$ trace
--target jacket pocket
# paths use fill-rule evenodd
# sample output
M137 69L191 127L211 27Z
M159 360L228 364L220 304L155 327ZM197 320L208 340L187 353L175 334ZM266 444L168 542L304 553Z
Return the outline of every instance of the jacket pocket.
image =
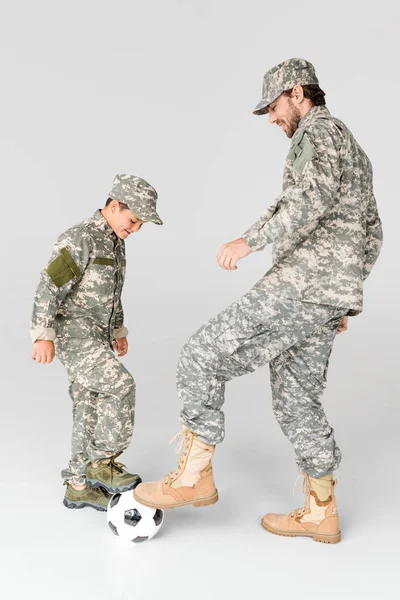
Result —
M55 285L59 287L70 281L75 277L79 278L81 274L80 270L67 248L62 248L60 251L60 255L53 260L47 267L46 270Z
M109 307L112 303L115 283L115 271L114 260L110 258L96 257L88 266L81 280L74 293L74 300L79 306L88 308L96 313L100 313L105 317L104 311L108 311Z
M293 169L299 174L301 174L306 164L315 157L317 156L316 150L308 138L307 135L303 135L301 141L297 144L293 146Z

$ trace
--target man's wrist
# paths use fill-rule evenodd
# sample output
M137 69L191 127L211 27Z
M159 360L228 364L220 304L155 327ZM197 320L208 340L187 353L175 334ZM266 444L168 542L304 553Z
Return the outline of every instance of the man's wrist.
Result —
M247 232L243 234L241 238L245 243L251 252L254 252L256 249L254 245L252 245L251 238L251 236L247 234Z

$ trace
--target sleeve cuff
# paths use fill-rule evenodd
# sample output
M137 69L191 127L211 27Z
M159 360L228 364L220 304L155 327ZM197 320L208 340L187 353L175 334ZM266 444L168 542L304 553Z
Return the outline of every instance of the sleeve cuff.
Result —
M36 341L41 340L54 341L56 338L56 333L54 329L52 328L36 327L38 328L31 329L30 333L32 340L33 344Z
M118 339L127 336L129 332L127 328L124 326L120 326L122 327L116 328L114 330L114 339Z
M263 237L258 230L253 232L252 228L243 233L242 237L250 248L252 252L256 252L265 248L265 247L269 242L263 239Z
M242 237L245 241L251 250L253 250L252 244L251 241L251 234L249 230L246 231L246 232L242 234Z

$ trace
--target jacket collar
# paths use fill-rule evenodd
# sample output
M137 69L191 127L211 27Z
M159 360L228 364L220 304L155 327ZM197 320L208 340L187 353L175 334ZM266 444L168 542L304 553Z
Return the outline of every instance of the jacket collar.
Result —
M298 138L303 136L302 134L306 128L313 120L323 118L330 116L330 112L325 104L318 106L314 106L305 114L303 118L299 121L298 128L292 138L292 143L299 141Z
M98 229L105 232L106 234L111 235L115 235L113 230L107 221L104 217L101 212L101 209L97 209L92 218L92 220Z

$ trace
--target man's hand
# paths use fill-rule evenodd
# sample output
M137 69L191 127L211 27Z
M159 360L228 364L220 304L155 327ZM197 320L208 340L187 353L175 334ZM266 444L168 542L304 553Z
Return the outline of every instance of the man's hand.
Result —
M217 260L220 267L226 270L236 270L237 268L236 263L241 259L247 256L252 252L250 248L245 241L242 237L223 245L220 251L217 256Z
M117 338L114 342L114 348L118 353L118 357L120 357L126 355L128 351L128 342L127 337L123 337L121 338Z
M55 349L54 342L50 340L37 340L33 345L32 351L31 358L38 363L51 363L54 358L55 354Z
M341 321L337 330L337 334L339 334L342 332L347 330L348 326L348 316L344 316Z

